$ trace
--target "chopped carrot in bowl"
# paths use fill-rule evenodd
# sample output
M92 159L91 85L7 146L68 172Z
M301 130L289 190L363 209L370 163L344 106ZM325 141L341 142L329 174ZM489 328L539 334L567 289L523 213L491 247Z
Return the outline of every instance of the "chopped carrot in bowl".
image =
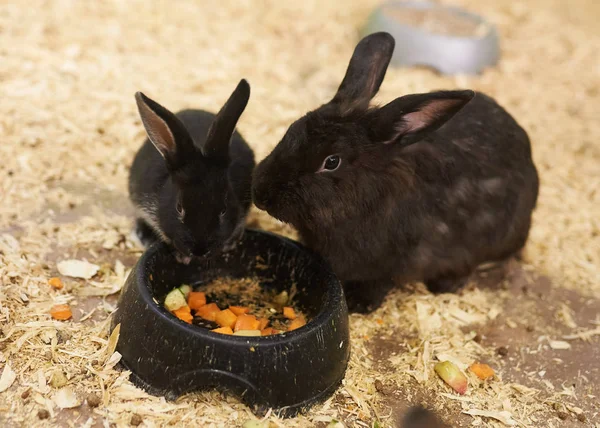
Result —
M254 315L243 314L238 317L234 327L234 331L245 330L259 330L260 323Z
M188 300L187 301L188 305L191 309L195 311L199 310L202 306L206 305L206 296L204 292L190 292L188 296Z
M192 316L190 307L186 305L173 311L173 313L176 317L185 322L191 324L193 319L193 316Z
M211 303L203 306L196 311L197 315L198 315L203 318L210 321L214 321L216 320L216 316L220 311L220 310L216 304L217 303Z
M284 307L283 310L283 316L291 320L294 320L297 316L293 308L291 307Z
M236 306L229 306L229 309L237 316L238 316L249 313L250 312L250 308L246 307Z
M288 328L288 331L292 331L301 327L305 325L306 323L306 319L305 321L304 317L297 317L291 322Z
M236 326L236 322L238 318L231 310L225 309L216 314L215 318L215 322L222 327L226 327L233 328Z
M307 324L304 314L294 305L294 297L297 292L294 284L289 290L285 290L278 293L272 288L262 286L258 280L249 278L241 279L228 279L222 278L201 286L195 290L191 285L182 285L171 290L164 299L164 307L175 316L184 322L194 324L201 328L206 328L215 333L242 336L265 336L283 333L295 330Z

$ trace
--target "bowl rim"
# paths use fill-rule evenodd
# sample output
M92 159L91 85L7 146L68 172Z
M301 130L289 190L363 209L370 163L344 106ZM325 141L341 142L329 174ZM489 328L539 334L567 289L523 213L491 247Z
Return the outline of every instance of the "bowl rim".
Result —
M153 256L157 257L158 253L170 251L167 244L158 242L149 247L141 256L134 270L139 295L148 306L150 310L154 310L161 319L174 329L180 329L203 340L207 340L225 345L246 345L253 343L260 342L262 346L267 345L279 345L293 340L297 340L316 333L319 327L325 325L333 316L333 305L326 304L338 301L345 306L345 297L341 283L323 258L300 243L286 237L267 231L250 228L246 228L244 233L248 232L273 238L295 247L321 265L321 271L325 277L327 287L323 292L325 298L318 313L303 326L297 329L274 335L264 336L238 336L215 333L203 328L183 322L169 312L162 306L151 292L148 286L148 281L146 277L146 267Z
M415 34L416 36L448 41L452 41L487 43L497 32L495 25L484 17L460 7L434 3L429 1L388 0L378 6L375 10L373 15L379 15L391 28L404 30ZM451 35L427 31L422 29L421 27L404 24L392 19L384 10L389 7L393 7L399 9L416 9L420 10L433 9L439 9L449 11L456 15L487 26L487 30L484 35L478 37L460 36Z

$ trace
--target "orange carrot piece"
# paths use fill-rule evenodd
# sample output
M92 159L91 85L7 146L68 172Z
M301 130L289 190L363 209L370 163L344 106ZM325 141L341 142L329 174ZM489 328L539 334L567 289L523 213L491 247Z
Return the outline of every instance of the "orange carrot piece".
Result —
M63 321L72 318L72 312L70 306L67 304L60 304L52 307L50 311L51 317L56 320L60 320Z
M251 310L247 307L235 306L229 306L229 309L237 316L244 315L242 314L247 314Z
M177 318L189 324L191 324L193 319L193 316L192 316L190 307L186 305L172 312Z
M217 303L211 303L203 306L199 308L195 313L204 319L211 321L215 321L216 316L220 311L220 310L216 304Z
M258 330L260 322L258 321L254 315L243 314L238 317L234 327L234 331L245 330Z
M494 376L495 374L494 370L488 365L487 364L477 363L473 363L469 368L471 372L473 372L476 376L482 380L485 380Z
M206 304L206 296L204 292L190 292L188 296L188 305L192 310L196 311Z
M233 329L232 331L231 327L225 326L227 327L222 327L211 330L213 332L223 334L232 335L233 333Z
M63 284L60 278L56 277L53 277L48 280L48 284L55 289L59 290L63 288Z
M291 307L284 307L283 309L283 313L284 317L289 319L292 320L296 319L297 316L293 308Z
M260 330L264 330L268 326L270 321L266 318L260 318L259 321L259 328Z
M268 327L261 330L261 334L262 336L266 336L275 334L275 329L272 328L272 327Z
M306 321L303 316L299 316L291 321L290 325L289 323L288 331L291 331L299 328L305 325L306 323Z
M230 309L225 309L216 314L215 318L215 322L222 327L228 327L232 328L236 325L237 317Z

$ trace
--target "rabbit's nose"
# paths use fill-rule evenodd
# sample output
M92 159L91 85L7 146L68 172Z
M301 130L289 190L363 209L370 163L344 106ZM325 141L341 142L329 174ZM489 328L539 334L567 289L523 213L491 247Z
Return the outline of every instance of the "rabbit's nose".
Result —
M267 203L266 199L264 199L261 194L254 193L253 197L254 203L258 209L265 210L266 208ZM260 195L262 196L259 197L258 195Z
M269 186L262 183L256 183L252 188L252 196L255 206L261 210L265 210L268 205L270 199L269 194Z
M263 191L258 191L254 193L253 198L256 207L264 211L270 210L268 209L273 207L274 199L271 195L270 189Z

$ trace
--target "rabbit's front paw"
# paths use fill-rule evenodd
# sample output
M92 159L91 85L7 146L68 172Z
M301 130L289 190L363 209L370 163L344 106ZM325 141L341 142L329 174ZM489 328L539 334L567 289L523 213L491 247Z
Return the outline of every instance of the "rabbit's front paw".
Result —
M354 313L368 314L376 310L381 306L393 284L393 281L375 281L371 282L344 282L344 291L349 312Z
M434 294L447 293L451 293L456 292L462 288L466 285L469 279L469 275L464 276L452 276L442 277L424 281L429 291Z

